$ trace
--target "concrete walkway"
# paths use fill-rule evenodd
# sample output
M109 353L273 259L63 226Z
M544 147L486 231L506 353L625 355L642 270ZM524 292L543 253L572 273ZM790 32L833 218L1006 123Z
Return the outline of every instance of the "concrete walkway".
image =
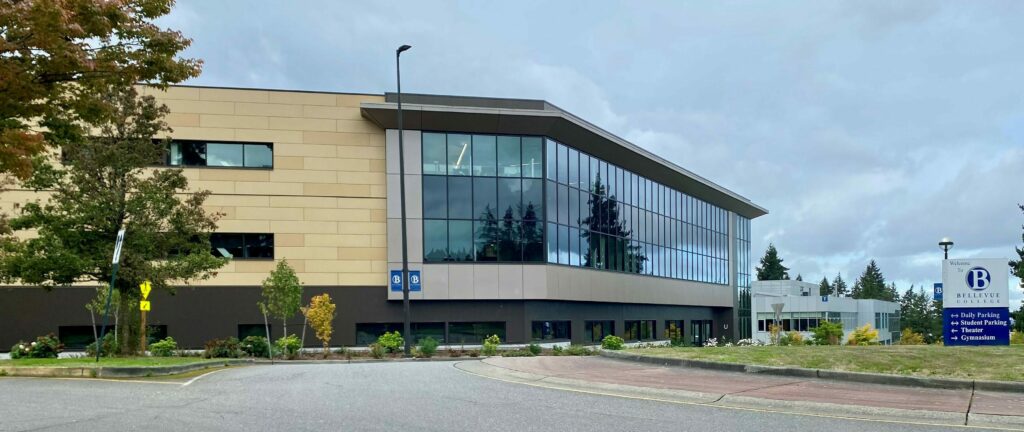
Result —
M760 409L801 414L931 424L985 426L1024 430L1024 394L925 388L844 382L809 378L797 378L714 371L671 366L667 367L596 357L556 357L504 358L496 357L477 362L460 363L456 366L467 372L503 380L563 389L672 402L709 405L745 409Z

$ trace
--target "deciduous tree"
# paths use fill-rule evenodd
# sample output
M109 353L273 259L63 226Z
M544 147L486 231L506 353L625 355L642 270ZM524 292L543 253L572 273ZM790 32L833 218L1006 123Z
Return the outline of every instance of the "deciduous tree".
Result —
M332 336L336 305L331 300L327 293L312 297L310 305L306 311L306 315L310 325L314 329L316 336L323 344L324 356L326 357L329 352L329 344Z
M283 336L288 336L287 327L287 319L292 317L299 312L302 300L302 285L293 268L288 264L285 259L277 263L276 267L262 283L262 300L257 304L264 315L281 320L283 325Z
M0 172L8 173L21 180L29 178L33 167L32 159L50 145L59 146L54 134L83 133L89 125L103 122L117 108L106 94L110 87L130 87L138 82L162 87L199 75L201 60L179 58L177 54L189 46L190 41L178 32L157 26L153 20L170 13L174 0L130 0L108 1L82 0L0 0Z
M4 255L0 261L0 272L7 280L48 287L84 282L108 284L113 267L111 257L118 229L124 228L127 232L122 249L116 289L120 292L119 319L121 325L120 352L135 353L139 340L138 285L148 278L154 289L172 290L175 285L208 278L226 262L210 254L209 233L216 228L217 215L206 214L202 206L209 195L209 191L189 191L187 180L180 169L152 168L153 162L163 159L165 144L153 142L154 135L168 130L161 117L168 111L151 96L140 96L134 87L111 86L102 94L103 103L116 109L92 125L94 129L90 137L82 137L73 132L51 131L60 145L63 163L59 165L37 164L32 176L24 184L32 189L52 191L49 197L25 204L18 215L10 221L15 231L36 232L35 238L9 238L4 245Z

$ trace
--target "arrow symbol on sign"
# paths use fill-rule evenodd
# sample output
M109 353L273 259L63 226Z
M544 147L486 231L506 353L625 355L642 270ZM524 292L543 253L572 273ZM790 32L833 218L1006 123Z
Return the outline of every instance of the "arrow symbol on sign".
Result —
M147 280L140 284L140 288L142 295L143 299L148 299L148 296L152 290L150 281Z

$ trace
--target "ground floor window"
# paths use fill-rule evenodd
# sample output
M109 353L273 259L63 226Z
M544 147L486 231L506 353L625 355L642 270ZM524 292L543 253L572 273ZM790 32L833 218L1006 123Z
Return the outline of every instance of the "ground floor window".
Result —
M88 345L94 343L97 336L101 330L101 326L96 326L95 329L91 326L60 326L58 329L58 338L63 345L68 349L83 349ZM107 326L106 330L109 334L114 332L114 326Z
M655 339L655 320L627 320L625 323L624 339L633 341L646 340L651 340Z
M504 342L506 341L505 322L454 322L448 324L449 344L481 344L483 340L492 335L496 335Z
M259 324L238 324L238 339L242 340L249 336L257 336L266 338L267 332L267 327L261 323ZM273 325L269 324L269 330L273 335Z
M588 342L599 343L606 335L614 335L614 321L610 320L596 320L594 321L585 321L584 325L585 335L584 339Z
M404 323L356 323L356 345L365 346L375 343L380 336L387 332L395 332L393 331L403 332Z
M664 330L664 338L670 340L675 341L679 341L683 340L684 334L683 330L684 326L684 320L666 320Z
M413 342L417 344L424 339L430 337L441 344L445 343L445 323L441 322L430 322L426 323L411 323L411 330L413 337Z
M566 340L571 339L571 321L532 321L531 328L531 338L535 341Z

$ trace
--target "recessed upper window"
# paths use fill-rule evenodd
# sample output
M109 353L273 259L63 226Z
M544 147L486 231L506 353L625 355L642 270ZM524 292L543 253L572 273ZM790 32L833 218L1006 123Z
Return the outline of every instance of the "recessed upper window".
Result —
M167 165L171 166L192 167L256 168L273 168L273 145L268 143L251 143L229 142L199 141L173 140L169 143Z
M211 233L210 239L212 254L217 257L237 259L274 259L274 234L270 233Z

